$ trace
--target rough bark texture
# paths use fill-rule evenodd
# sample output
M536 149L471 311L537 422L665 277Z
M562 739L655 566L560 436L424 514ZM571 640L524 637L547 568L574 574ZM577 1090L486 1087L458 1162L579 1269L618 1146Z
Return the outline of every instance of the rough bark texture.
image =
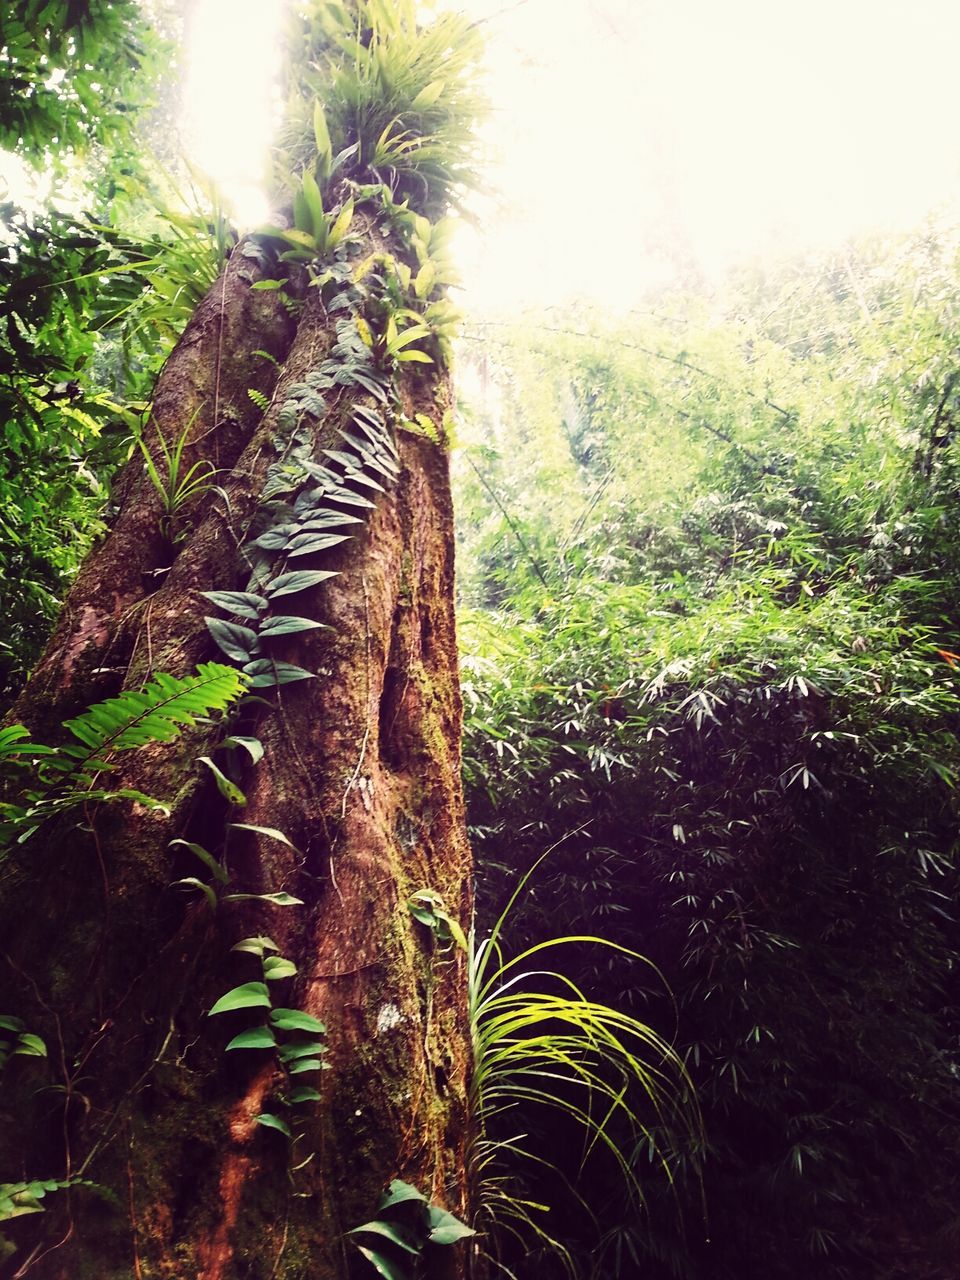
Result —
M322 1280L374 1273L342 1233L374 1216L378 1192L394 1176L416 1184L433 1202L465 1215L468 1044L463 954L438 944L405 906L412 892L431 888L464 924L469 916L469 865L459 773L460 708L453 610L452 518L445 451L426 439L400 432L401 478L354 537L321 560L341 575L296 599L296 610L332 627L274 641L274 656L318 673L243 712L238 730L261 738L266 756L241 779L248 804L231 812L195 762L223 736L223 725L200 725L176 742L131 753L115 780L171 802L171 818L129 805L104 806L15 852L0 874L0 1012L15 1013L48 1041L50 1060L12 1059L0 1091L0 1178L83 1176L109 1189L112 1201L83 1188L48 1196L48 1211L4 1226L22 1248L1 1274L80 1280L306 1277ZM120 509L110 532L80 573L52 641L13 714L42 741L55 741L63 718L160 670L182 675L218 655L204 624L201 591L243 589L247 574L240 552L273 451L271 440L283 390L317 366L331 339L316 289L294 321L273 292L250 290L258 269L238 252L188 327L159 380L154 423L169 441L196 415L189 454L215 462L226 497L210 493L190 515L193 526L173 560L158 533L159 505L137 458L119 479ZM274 1003L309 1011L326 1022L330 1069L315 1077L323 1100L301 1109L304 1133L291 1157L284 1137L255 1123L278 1081L272 1052L223 1052L227 1039L251 1023L248 1014L205 1015L224 990L261 977L256 959L229 949L250 934L270 934L300 974L275 985ZM234 892L292 892L307 905L289 910L254 902L224 903L214 913L200 897L169 888L177 877L199 874L197 862L168 843L176 836L218 848L230 820L282 829L297 848L245 832L231 833L227 854ZM430 371L410 374L400 392L410 408L442 419L449 388ZM465 1274L464 1245L437 1251L444 1276ZM251 386L274 400L263 419L246 392Z

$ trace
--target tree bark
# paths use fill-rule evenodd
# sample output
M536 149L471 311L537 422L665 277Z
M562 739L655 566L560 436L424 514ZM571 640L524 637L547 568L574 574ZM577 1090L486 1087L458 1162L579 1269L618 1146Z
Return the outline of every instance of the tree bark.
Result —
M83 1177L108 1190L109 1199L84 1186L48 1195L46 1212L3 1224L19 1250L0 1275L66 1279L300 1277L321 1280L373 1273L343 1233L375 1216L378 1194L393 1177L413 1183L433 1203L466 1215L468 1029L465 1023L465 955L413 919L406 905L412 893L429 888L465 927L470 914L470 866L460 781L460 705L454 623L452 518L446 451L426 437L397 431L401 475L349 542L300 563L340 574L296 597L296 612L324 625L274 641L271 655L315 674L244 708L230 731L258 737L266 753L236 777L247 798L245 807L229 806L197 763L223 739L223 723L199 724L174 743L152 745L127 755L110 784L135 787L170 802L169 818L134 804L99 806L16 849L0 872L0 1011L17 1015L49 1045L49 1061L13 1058L0 1080L0 1180ZM204 592L245 589L244 545L254 535L285 393L323 360L333 335L317 289L302 289L295 302L251 286L263 273L240 247L184 333L157 385L149 448L176 439L192 419L188 460L211 459L220 485L188 512L192 527L173 555L159 532L162 510L138 456L116 485L121 506L107 537L85 562L48 648L11 716L49 743L66 717L161 670L180 676L219 656L204 621ZM227 989L260 978L257 958L229 949L248 935L268 935L299 973L270 986L275 1004L306 1011L326 1023L329 1069L313 1076L322 1099L297 1111L295 1146L255 1119L274 1105L280 1077L274 1052L224 1050L229 1038L250 1024L249 1011L206 1016ZM285 908L251 900L207 902L170 884L203 871L174 838L225 850L231 893L291 893L305 905ZM432 366L406 366L397 390L407 412L442 420L450 398L449 381ZM446 1277L465 1274L464 1245L437 1251ZM236 821L282 831L292 844L227 826ZM333 417L312 423L318 448L333 442ZM273 399L262 416L247 388ZM368 244L388 249L367 226Z

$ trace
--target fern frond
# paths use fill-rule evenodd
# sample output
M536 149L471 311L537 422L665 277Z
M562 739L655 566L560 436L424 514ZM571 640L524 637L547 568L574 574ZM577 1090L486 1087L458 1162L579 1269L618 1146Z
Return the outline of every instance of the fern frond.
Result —
M242 694L245 688L245 678L234 669L217 663L198 665L197 674L179 678L163 673L158 674L140 691L128 690L90 708L75 719L65 721L64 725L82 745L68 745L60 749L57 758L48 762L47 767L70 773L110 767L107 757L117 752L143 746L153 742L167 742L179 735L183 728L195 725L197 717L224 710Z

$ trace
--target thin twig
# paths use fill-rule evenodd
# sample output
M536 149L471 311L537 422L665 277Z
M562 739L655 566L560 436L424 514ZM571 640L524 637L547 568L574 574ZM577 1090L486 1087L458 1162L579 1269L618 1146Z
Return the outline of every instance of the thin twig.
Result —
M467 454L467 459L483 486L489 494L504 517L543 586L549 590L549 585L541 567L524 538L519 528L493 488L479 469L473 459Z

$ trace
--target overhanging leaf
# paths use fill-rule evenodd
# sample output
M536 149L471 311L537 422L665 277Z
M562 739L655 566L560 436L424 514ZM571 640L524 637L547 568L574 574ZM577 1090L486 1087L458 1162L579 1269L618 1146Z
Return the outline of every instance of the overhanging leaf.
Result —
M245 893L226 894L223 901L235 901L252 900L265 902L274 906L286 907L304 905L303 901L283 891L272 893L257 894Z
M296 851L296 848L286 835L279 829L244 823L230 823L229 827L236 830L249 831L281 843Z
M198 757L198 763L202 764L210 771L214 778L219 791L230 803L242 806L246 804L246 798L244 794L236 784L226 777L213 760L206 756Z
M378 1213L403 1202L414 1201L427 1202L427 1197L415 1187L399 1179L393 1179L390 1184L388 1190L381 1197L377 1206Z

